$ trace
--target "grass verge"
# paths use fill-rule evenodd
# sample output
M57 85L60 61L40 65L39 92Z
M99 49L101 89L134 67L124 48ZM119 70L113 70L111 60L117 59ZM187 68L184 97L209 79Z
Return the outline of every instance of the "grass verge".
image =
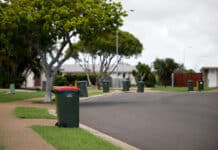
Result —
M100 138L95 136L84 130L79 128L61 128L49 126L32 126L32 129L38 133L41 136L49 143L53 145L57 150L95 150L99 149L100 150L121 150L120 148Z
M214 91L218 90L218 87L215 87L211 88L205 88L205 91Z
M184 92L188 91L188 88L186 87L177 87L165 86L167 87L163 86L154 86L156 87L152 88L152 90L162 91L171 92Z
M167 87L161 86L154 86L156 87L151 89L154 90L160 91L173 92L187 92L188 91L188 87L177 87L165 86ZM218 90L218 87L213 87L215 88L205 88L204 92L205 91L209 91ZM194 91L198 91L198 87L194 87Z
M14 94L9 94L5 92L2 92L1 90L0 95L0 103L3 102L10 102L23 100L28 99L42 97L44 96L45 92L40 91L38 92L17 92Z
M26 107L16 107L15 109L15 113L16 117L26 119L56 119L56 116L54 116L48 113L48 110L46 108L42 108Z
M103 94L103 90L99 90L96 88L88 88L88 96L92 96L99 95Z

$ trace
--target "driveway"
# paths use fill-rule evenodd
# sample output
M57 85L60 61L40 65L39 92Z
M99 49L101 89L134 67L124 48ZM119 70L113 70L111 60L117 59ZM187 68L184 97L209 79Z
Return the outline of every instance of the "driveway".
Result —
M80 104L80 122L100 131L110 135L143 150L218 150L218 93L190 92L185 93L124 93L110 96L106 96L94 98L90 98L90 101L86 102Z

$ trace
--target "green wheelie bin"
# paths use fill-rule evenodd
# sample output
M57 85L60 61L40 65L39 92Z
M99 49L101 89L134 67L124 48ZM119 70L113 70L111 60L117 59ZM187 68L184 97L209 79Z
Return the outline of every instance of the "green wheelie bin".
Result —
M204 89L204 81L203 80L199 80L198 83L198 89L199 91L203 91Z
M192 80L188 80L187 85L188 87L188 91L194 91L193 81Z
M77 85L80 89L80 97L88 97L88 93L87 86L88 82L86 81L79 81L78 80Z
M11 94L15 94L15 85L16 84L12 83L10 85L10 92Z
M137 92L142 93L144 92L144 81L139 81L137 85Z
M103 81L103 92L106 93L110 91L110 82L108 81Z
M123 91L129 91L130 85L130 81L128 80L124 80L123 83Z
M80 89L77 87L64 86L62 87L57 87L53 89L54 94L55 92L56 100L56 105L57 117L58 121L56 124L57 126L62 127L75 127L75 128L79 127L79 95Z

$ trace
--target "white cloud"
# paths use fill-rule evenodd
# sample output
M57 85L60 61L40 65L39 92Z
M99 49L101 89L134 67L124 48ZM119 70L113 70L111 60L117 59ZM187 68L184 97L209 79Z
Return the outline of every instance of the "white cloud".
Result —
M134 12L129 12L129 16L125 20L124 25L122 29L130 32L136 36L142 42L144 46L144 50L142 56L138 60L150 64L154 61L155 58L163 58L170 57L174 58L176 62L182 63L185 62L185 66L198 70L201 66L210 65L218 65L218 1L216 0L169 0L154 0L150 1L138 0L122 0L123 5L126 10L134 10ZM134 64L137 63L135 60L131 60Z

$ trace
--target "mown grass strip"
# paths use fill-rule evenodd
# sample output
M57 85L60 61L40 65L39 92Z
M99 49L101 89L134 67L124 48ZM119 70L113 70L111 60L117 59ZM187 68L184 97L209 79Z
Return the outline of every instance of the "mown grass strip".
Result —
M16 117L26 119L56 119L56 117L48 113L48 110L46 108L42 108L26 107L16 107L15 109L15 113Z
M11 94L6 92L2 92L1 90L0 95L0 103L3 102L10 102L23 100L28 99L42 97L45 95L45 92L40 91L34 92L16 92L15 94Z
M121 150L120 148L100 138L95 136L84 130L79 128L61 128L49 126L32 126L32 129L38 133L41 136L49 143L54 146L56 150Z
M154 86L156 87L152 88L152 90L162 91L169 92L187 92L188 90L188 88L186 87L177 87L165 86L167 87L163 86Z

